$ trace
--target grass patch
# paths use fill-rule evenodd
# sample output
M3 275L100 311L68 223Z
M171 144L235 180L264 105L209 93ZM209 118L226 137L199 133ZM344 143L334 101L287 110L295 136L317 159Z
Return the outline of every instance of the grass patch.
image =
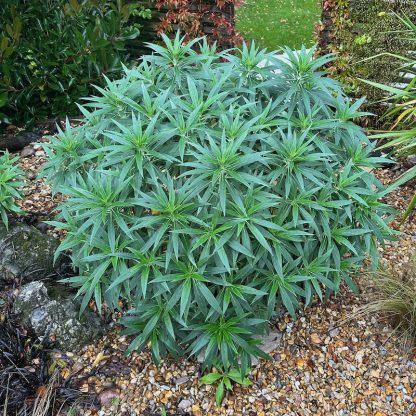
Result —
M381 272L376 275L371 289L373 298L370 302L359 310L359 314L375 314L383 316L389 319L393 327L395 333L402 342L403 349L408 352L416 347L416 257L406 264L401 268L402 274L400 275L394 272Z
M247 41L254 40L260 47L265 47L271 50L275 50L280 46L288 46L295 49L299 49L302 44L309 47L315 43L313 35L314 27L315 22L319 21L321 16L321 2L318 0L246 0L244 5L237 10L237 28Z

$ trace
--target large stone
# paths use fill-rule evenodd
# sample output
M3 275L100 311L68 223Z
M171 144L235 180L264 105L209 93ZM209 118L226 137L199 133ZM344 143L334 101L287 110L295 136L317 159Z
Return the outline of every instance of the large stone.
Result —
M267 334L258 338L261 340L261 344L257 346L261 349L261 350L267 354L269 354L276 350L280 347L282 339L283 336L281 332L273 330ZM252 366L256 366L259 365L259 360L255 357L253 357L252 362Z
M29 146L27 146L23 148L20 154L21 157L24 158L30 157L34 155L35 155L36 151L33 147Z
M53 260L54 254L59 244L57 240L42 233L34 227L24 224L10 224L8 231L4 225L0 223L0 287L10 282L16 278L20 278L25 282L43 278L55 274L63 264L59 261L54 267Z
M406 159L407 165L408 163L411 167L416 166L416 155L410 155L412 156L408 156ZM416 141L416 138L415 139Z
M96 338L103 333L105 326L101 321L99 317L90 310L86 310L80 318L79 313L79 303L73 300L73 293L67 293L64 288L62 289L56 286L48 288L43 282L35 281L21 287L13 306L13 312L22 324L27 325L41 341L47 340L54 341L62 350L75 351L80 349L85 345L90 343Z

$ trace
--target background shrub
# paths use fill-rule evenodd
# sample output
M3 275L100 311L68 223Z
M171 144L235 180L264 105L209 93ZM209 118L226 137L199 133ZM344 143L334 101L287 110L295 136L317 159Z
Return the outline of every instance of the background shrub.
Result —
M243 0L153 0L157 9L162 11L160 22L157 26L158 33L171 33L175 28L179 28L184 34L188 41L208 34L206 29L210 28L209 39L211 42L216 41L221 47L227 47L241 43L242 39L235 29L234 18L234 8L239 6L245 2Z
M402 16L396 15L396 19L398 23L404 29L396 30L396 37L408 40L412 45L404 56L394 54L402 63L402 70L414 76L407 85L403 86L395 85L386 85L367 80L360 80L367 84L379 89L390 95L389 99L389 107L383 117L389 124L389 131L379 132L371 137L375 139L381 139L381 144L378 149L386 149L392 154L398 157L403 157L407 156L416 157L416 36L416 16L413 22L405 13ZM403 217L402 222L410 216L416 205L416 192L406 210ZM416 177L416 167L413 167L405 174L410 177Z
M414 21L416 17L416 3L408 0L396 0L390 1L368 0L364 1L356 0L323 0L324 16L323 20L325 24L319 35L323 50L337 53L337 59L331 64L331 74L344 83L357 97L366 96L371 104L385 97L384 93L379 89L373 86L359 82L358 78L369 79L379 83L389 84L398 82L401 78L402 61L393 55L406 55L413 47L414 42L399 32L405 28L398 20L395 13L401 14L405 11L409 18ZM378 103L367 107L370 111L382 114L386 108ZM376 118L370 118L369 123L376 123ZM367 59L382 54L374 59ZM384 53L392 53L389 57Z
M93 297L100 310L104 301L112 309L118 308L121 297L133 308L124 320L128 334L137 335L128 350L142 349L150 340L155 361L167 353L197 355L205 350L205 364L209 366L218 360L226 370L239 365L236 358L241 357L242 375L252 355L261 355L255 335L263 333L277 306L283 305L293 316L300 304L338 292L342 281L355 288L350 275L369 253L377 261L376 241L391 237L391 231L387 225L389 208L378 199L387 192L373 174L363 168L374 168L382 159L370 156L373 146L352 119L360 116L359 103L351 104L336 81L327 78L321 68L331 57L313 59L314 50L295 53L287 49L288 62L284 62L246 45L234 54L219 53L205 41L198 45L194 40L183 47L179 34L173 42L164 36L165 46L152 45L155 55L144 57L138 68L126 69L123 79L108 82L82 109L85 118L80 126L66 129L44 146L49 158L45 172L55 189L70 197L62 207L61 220L51 224L68 231L59 251L72 250L72 262L80 274L69 280L79 291L84 309ZM265 60L271 64L261 68L257 65Z
M139 25L131 22L130 17L138 15L148 17L149 12L131 2L118 1L73 0L27 1L4 0L0 4L0 122L28 122L37 117L49 117L70 114L80 114L75 103L79 98L90 94L92 84L100 85L103 81L103 74L118 76L121 68L121 61L125 61L128 55L124 47L127 40L139 36Z
M22 213L21 209L15 204L15 200L22 197L21 193L18 188L24 185L22 181L22 171L16 164L18 157L11 157L8 152L0 152L0 219L5 225L7 229L8 225L8 213Z

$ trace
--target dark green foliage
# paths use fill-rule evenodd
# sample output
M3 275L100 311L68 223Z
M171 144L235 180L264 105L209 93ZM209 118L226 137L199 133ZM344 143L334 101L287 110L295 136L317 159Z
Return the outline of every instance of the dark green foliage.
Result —
M124 321L128 333L136 336L128 351L144 348L150 340L155 361L168 352L172 354L204 355L207 367L218 361L224 369L241 365L243 375L252 355L264 356L258 348L259 340L276 308L282 305L294 316L299 305L338 292L342 281L354 288L350 275L370 252L376 264L377 256L376 240L390 238L392 232L387 225L389 208L377 200L386 192L374 175L363 168L372 168L385 161L371 156L372 146L361 129L351 121L362 114L358 110L360 103L351 104L336 81L326 77L321 67L330 61L331 57L313 59L314 51L293 52L287 49L287 62L245 46L234 54L218 53L204 41L198 47L197 40L184 46L178 35L173 43L165 37L166 46L151 45L156 54L144 57L138 68L125 70L124 78L108 84L82 108L85 119L81 126L66 129L45 146L49 159L45 173L55 189L70 197L62 206L61 221L52 224L68 231L59 251L72 250L72 259L80 274L69 281L79 289L84 309L93 297L99 309L104 302L112 309L117 308L120 296L132 307ZM271 64L261 68L257 65L265 60Z
M136 5L119 0L74 0L28 1L2 0L0 6L0 122L29 122L34 118L79 113L75 101L91 92L91 84L102 84L104 74L119 75L121 67L120 61L125 61L128 55L124 47L127 40L135 38L139 35L139 26L131 22L131 16L148 16L149 12Z
M18 157L11 157L8 152L0 152L0 221L4 223L7 229L8 225L8 213L22 213L21 209L15 204L15 199L20 199L22 195L18 188L23 186L21 169L16 164Z
M391 95L388 98L389 104L388 109L384 115L384 119L388 121L390 131L380 132L372 137L376 139L381 139L381 144L378 149L387 149L391 154L399 157L404 156L416 156L416 53L415 49L416 45L416 14L413 21L405 14L401 15L396 15L397 24L401 25L401 29L396 31L395 35L401 39L406 39L412 45L405 56L394 55L401 62L399 69L413 76L410 82L403 87L386 85L367 80L363 80L366 84L379 89L384 92ZM409 217L416 205L416 192L403 215L402 223ZM416 176L416 168L413 168L406 174L411 178Z
M396 0L390 3L373 0L368 1L355 1L350 4L353 22L356 22L355 28L358 32L353 38L349 40L354 58L353 70L356 77L364 78L384 83L397 82L400 78L400 68L403 64L399 59L384 55L377 58L360 62L360 61L378 54L388 52L399 55L408 51L412 44L406 37L397 35L397 30L403 29L397 19L393 12L399 12L407 10L410 16L416 17L416 4L412 5L406 0ZM358 87L357 93L361 95L367 95L369 99L373 100L384 97L379 90L360 84ZM365 43L360 42L363 38L367 39Z
M404 27L398 20L395 13L401 15L404 11L411 20L416 19L416 2L405 0L382 1L378 0L326 0L327 5L332 11L331 16L334 27L333 38L329 49L337 54L337 59L333 64L332 71L335 77L343 82L357 97L366 96L368 100L367 108L380 115L385 111L385 107L376 102L386 96L381 90L370 85L359 82L357 78L368 79L379 83L388 84L400 82L403 61L392 55L407 55L409 50L414 50L414 42L402 33ZM368 123L380 123L374 118L370 118ZM387 52L393 54L388 56Z

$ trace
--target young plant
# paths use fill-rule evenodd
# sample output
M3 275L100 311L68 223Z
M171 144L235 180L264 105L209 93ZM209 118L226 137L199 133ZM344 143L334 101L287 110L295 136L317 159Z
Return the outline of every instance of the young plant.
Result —
M145 348L150 343L155 362L168 353L204 356L204 368L218 362L224 369L239 368L244 375L252 356L266 357L259 347L259 337L267 331L267 323L281 305L294 316L301 303L308 305L317 297L321 299L339 291L342 280L355 289L351 275L369 254L377 264L377 243L393 237L387 223L393 210L378 200L388 192L369 170L385 160L370 155L374 147L353 120L361 115L358 103L350 103L337 82L327 78L322 68L331 58L314 58L313 51L286 51L287 60L276 59L274 55L246 46L231 52L218 52L204 39L185 44L178 34L173 41L164 36L165 46L151 45L155 53L145 57L135 69L126 69L123 79L110 81L80 108L85 117L81 125L68 128L45 146L49 159L44 172L55 189L69 197L60 208L60 217L53 225L66 230L66 237L57 253L69 250L78 275L68 281L77 288L84 309L93 298L100 309L103 304L117 310L121 297L131 308L123 320L127 334L135 336L128 351Z
M217 384L215 397L217 406L221 406L224 396L226 390L233 391L233 383L239 384L243 386L248 386L252 384L252 383L246 376L242 376L240 370L233 368L226 371L216 372L212 372L204 376L199 380L200 384L210 385Z
M16 164L18 157L11 157L7 151L0 154L0 219L8 229L8 213L20 214L23 212L15 202L16 199L21 199L22 195L19 188L23 186L22 177L22 171Z

